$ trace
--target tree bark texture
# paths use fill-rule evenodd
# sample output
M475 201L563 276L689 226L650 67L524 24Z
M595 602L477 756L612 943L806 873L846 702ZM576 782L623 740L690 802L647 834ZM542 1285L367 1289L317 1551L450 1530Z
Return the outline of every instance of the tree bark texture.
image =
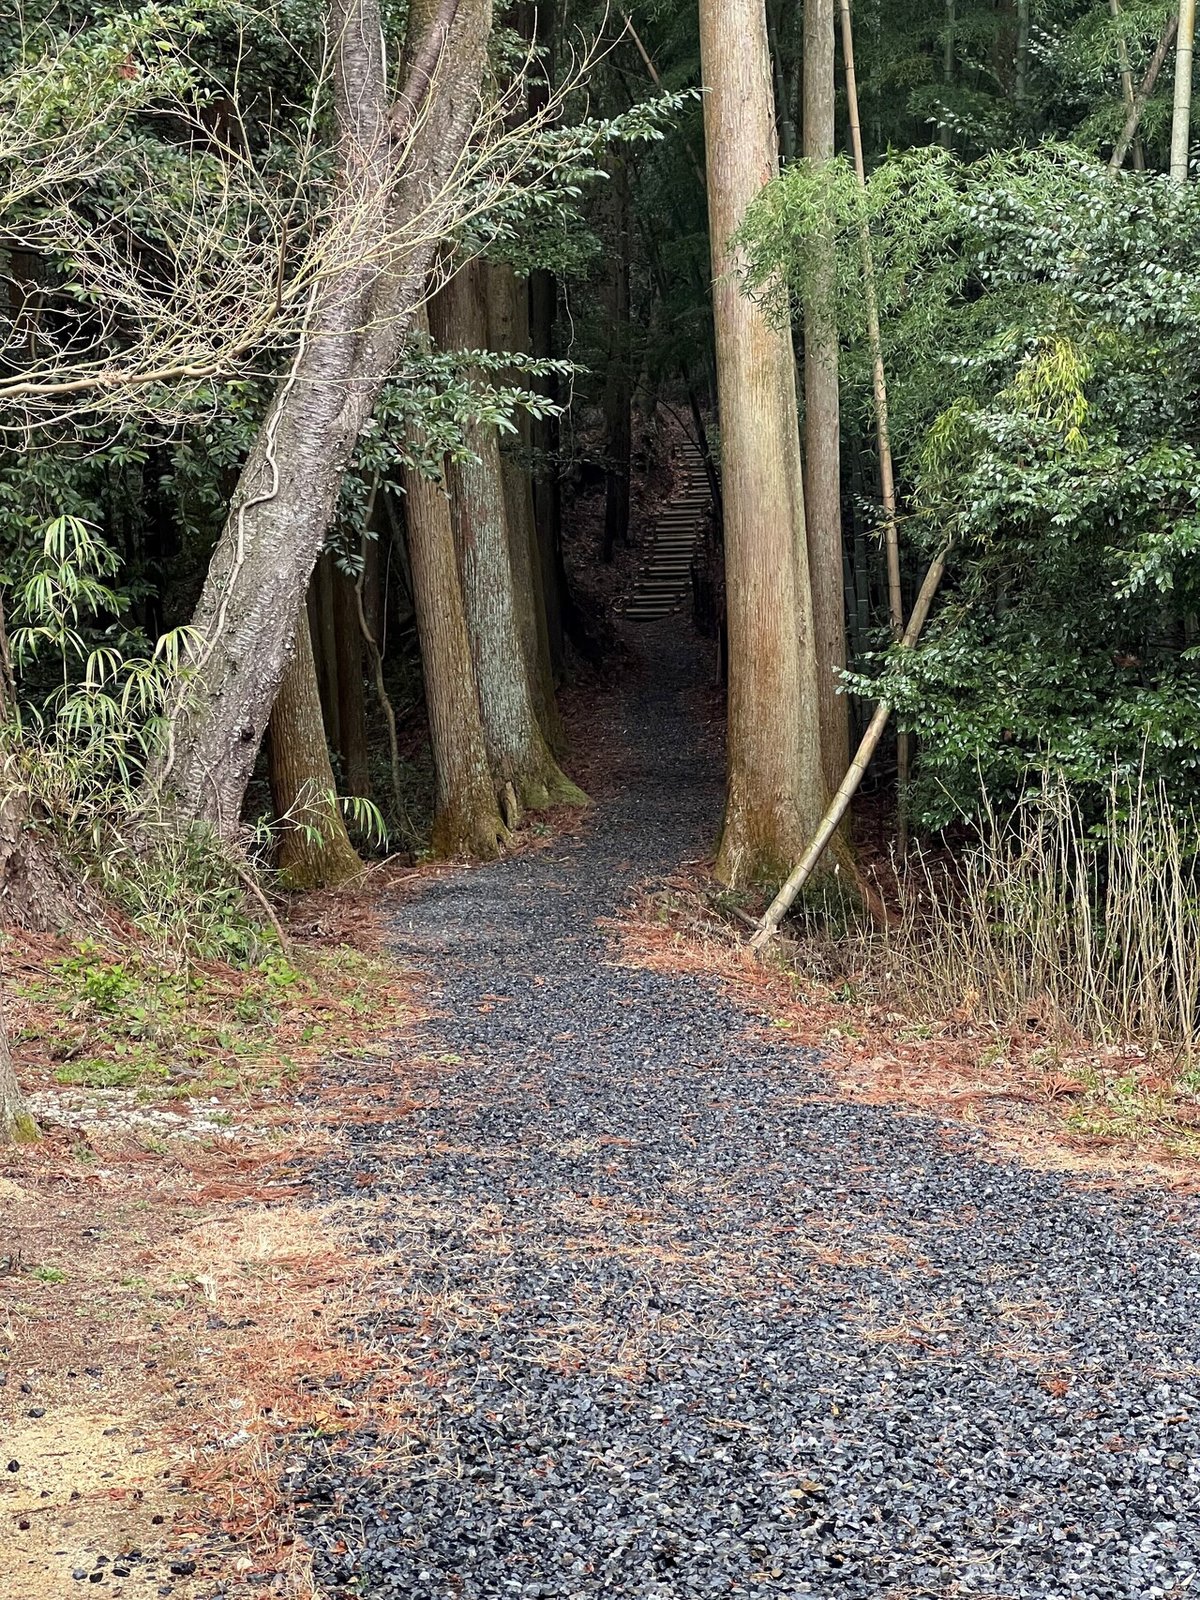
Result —
M832 791L840 781L849 757L848 702L838 691L840 670L847 664L841 514L840 418L834 239L823 235L815 240L815 268L804 316L805 450L805 507L819 681L821 746L826 783ZM806 0L804 19L803 145L805 158L817 165L833 159L835 135L835 0Z
M433 251L454 210L452 174L475 119L491 21L491 0L412 0L404 85L397 107L390 106L378 0L330 0L329 32L334 48L334 100L340 140L339 215L332 230L341 263L314 292L306 332L249 455L193 620L202 640L170 718L166 745L152 778L182 823L200 820L228 836L237 828L244 791L291 649L290 629L333 516L342 477L420 298ZM380 238L396 240L390 254L380 251ZM405 237L404 226L420 215L420 225Z
M561 557L561 532L560 427L557 413L529 421L529 438L534 460L533 480L536 532L553 681L559 683L565 664L564 610L571 604ZM534 0L522 0L516 7L516 24L523 39L541 50L542 70L530 76L528 105L533 116L546 110L555 69L559 8ZM558 311L558 282L552 271L537 268L530 274L528 314L531 352L540 360L554 357L554 332ZM557 405L560 397L560 380L553 374L534 380L534 386Z
M581 802L584 797L559 769L538 723L522 645L498 442L494 425L469 424L466 439L475 459L449 463L447 473L468 625L489 762L498 791L503 794L510 787L521 807L540 809L557 802ZM468 350L487 346L487 292L485 268L476 261L457 273L429 306L433 335L442 348Z
M362 864L350 840L336 798L335 781L329 756L307 610L302 607L295 629L295 643L269 720L268 771L274 811L282 823L278 865L284 882L291 888L306 889L331 886L361 874Z
M333 553L327 549L322 554L314 570L307 597L312 647L327 739L336 748L340 748L341 738L338 669L337 624L335 612L335 586L336 571Z
M532 477L528 467L531 440L528 416L521 415L512 449L500 451L512 561L521 622L522 644L539 723L552 749L560 753L566 745L557 707L544 588L544 569L538 544ZM506 263L494 263L487 266L488 318L488 341L490 349L529 354L531 345L528 287Z
M506 838L489 765L456 551L450 502L444 486L411 469L404 476L407 533L435 776L435 811L432 840L435 853L444 856L470 855L488 860L497 856Z
M701 0L700 26L713 276L713 293L722 445L729 644L728 797L716 872L733 884L786 873L820 820L824 799L794 373L790 336L774 327L740 286L740 261L730 242L750 203L778 169L764 0Z

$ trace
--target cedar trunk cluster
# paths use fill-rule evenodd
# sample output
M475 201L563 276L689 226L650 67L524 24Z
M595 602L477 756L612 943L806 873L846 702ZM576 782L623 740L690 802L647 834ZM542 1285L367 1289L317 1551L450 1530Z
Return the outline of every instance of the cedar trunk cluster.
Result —
M340 882L360 867L335 795L371 798L365 687L368 669L391 726L393 776L400 761L377 630L387 621L375 594L326 549L341 480L401 341L428 328L423 302L450 175L473 129L492 14L485 0L422 0L410 7L405 79L397 107L389 106L376 0L334 0L336 105L343 142L343 201L350 218L347 269L317 290L311 326L247 462L195 618L201 643L171 720L171 738L153 781L179 816L229 835L238 827L242 798L268 716L269 775L274 809L282 823L280 862L286 881L307 886ZM555 699L554 656L561 615L554 550L537 526L533 482L523 460L502 455L494 425L467 428L475 461L448 463L440 486L407 472L401 555L421 643L435 770L435 850L493 855L523 809L584 800L554 759L564 742ZM509 268L466 262L432 304L434 334L445 349L531 349L529 285ZM373 218L392 223L401 237L410 214L425 216L428 227L390 259L372 265L364 234ZM396 118L411 129L411 142L393 171ZM300 607L301 623L294 631L281 623Z
M851 0L697 0L703 143L683 144L678 171L696 208L689 219L680 183L645 184L639 135L591 150L600 251L593 270L578 266L557 208L582 185L573 168L545 210L555 242L540 255L500 204L495 244L487 245L487 185L542 160L569 96L539 125L553 98L562 8L477 0L408 0L403 48L391 63L383 0L326 0L330 146L322 155L321 261L303 282L303 314L285 323L283 267L277 297L287 361L239 474L220 481L221 526L137 803L160 824L238 846L248 785L264 745L282 882L297 889L339 884L363 872L355 828L388 784L397 816L406 814L402 712L424 696L433 769L432 849L441 856L496 857L526 812L587 801L562 768L566 745L557 702L569 642L594 658L596 634L566 584L562 534L564 480L603 479L602 564L629 559L632 482L645 437L634 425L672 410L695 433L715 515L695 556L679 532L661 541L665 573L711 573L729 726L726 803L714 870L729 885L786 882L774 912L831 856L854 879L843 819L889 717L885 696L851 757L846 655L865 660L882 630L880 585L872 569L855 593L865 481L878 485L887 619L897 649L912 647L941 578L943 554L923 578L900 562L905 484L893 468L885 349L897 424L913 409L890 323L880 215L863 210L856 242L873 411L870 446L842 457L844 378L838 352L858 321L839 329L839 237L806 222L801 276L776 242L748 288L763 191L798 154L818 179L839 154L839 116L861 189L870 185L863 128L879 151L888 143L878 92L880 44L860 37L865 106L860 120ZM1105 184L1150 183L1147 161L1188 182L1196 0L1139 21L1119 0L1105 0L1093 22L1111 29L1115 108ZM927 80L947 102L934 117L947 162L958 158L963 102L984 61L1023 141L1040 124L1039 83L1048 37L1028 0L1003 0L982 46L979 4L933 0ZM10 923L65 929L86 921L87 893L59 861L16 754L0 764L0 890ZM439 375L467 368L474 391L443 459L430 459L437 409L406 412L407 451L384 433L398 372L415 352ZM576 353L576 304L555 272L591 271L592 441L576 450L558 415L570 387L553 363L531 378L527 358ZM654 57L671 32L621 6L620 58L598 100L603 118L664 84ZM4 246L9 351L52 261L16 243ZM137 562L166 570L185 544L166 518L141 544L129 592L155 591ZM0 1135L30 1134L0 1014ZM552 406L502 432L485 389L536 387ZM0 720L16 729L19 710L0 616ZM681 284L713 328L711 350L685 315L667 327ZM529 77L493 98L516 39L529 49ZM801 338L774 313L784 281L798 298ZM910 736L896 738L902 853ZM530 147L472 163L501 129ZM153 634L170 608L156 591L136 619ZM347 548L344 507L352 492L366 509ZM1181 660L1193 649L1194 617L1177 618ZM643 205L649 191L671 225L656 231ZM906 625L903 578L916 602Z

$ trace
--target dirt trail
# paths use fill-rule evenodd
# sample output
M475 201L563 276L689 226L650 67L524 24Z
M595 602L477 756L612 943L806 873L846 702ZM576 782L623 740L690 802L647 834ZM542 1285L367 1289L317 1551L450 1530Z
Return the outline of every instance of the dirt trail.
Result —
M994 1159L981 1135L949 1122L835 1099L817 1061L764 1031L707 981L621 968L605 925L641 882L705 851L718 825L718 780L701 753L688 690L705 669L670 622L639 633L647 665L613 703L621 759L614 792L582 831L538 853L443 878L395 912L397 947L427 978L436 1013L394 1073L396 1109L351 1130L352 1154L320 1172L321 1198L351 1200L378 1267L376 1312L346 1337L378 1370L344 1389L356 1423L347 1435L296 1441L288 1477L327 1592L412 1600L611 1596L660 1600L706 1595L1120 1600L1190 1594L1200 1585L1200 1276L1195 1208L1149 1194L1110 1195Z

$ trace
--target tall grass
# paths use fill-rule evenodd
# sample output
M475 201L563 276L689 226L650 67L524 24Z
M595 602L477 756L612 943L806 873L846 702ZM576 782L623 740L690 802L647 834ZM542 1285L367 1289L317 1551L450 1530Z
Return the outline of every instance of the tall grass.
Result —
M952 858L917 853L895 873L898 917L883 936L888 986L905 1007L934 1017L968 1016L1003 1026L1033 1024L1050 1035L1079 1035L1103 1044L1131 1044L1191 1056L1200 1040L1200 874L1197 867L1197 817L1173 808L1162 785L1113 774L1099 821L1087 819L1067 781L1051 775L1029 788L1008 811L987 806L976 840Z

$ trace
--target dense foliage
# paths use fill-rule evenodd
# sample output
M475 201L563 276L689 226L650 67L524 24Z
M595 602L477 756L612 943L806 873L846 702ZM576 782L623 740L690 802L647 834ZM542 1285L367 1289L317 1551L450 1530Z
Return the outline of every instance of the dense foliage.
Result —
M893 441L905 478L905 537L924 557L953 540L951 589L939 615L891 689L921 741L921 814L932 825L973 807L981 784L998 797L1019 790L1031 766L1050 765L1071 779L1105 790L1113 764L1162 777L1182 804L1190 799L1200 728L1194 649L1200 462L1197 457L1197 298L1193 266L1200 230L1196 192L1159 175L1113 174L1072 148L1044 145L965 162L939 150L892 156L874 173L865 196L847 173L792 168L764 203L752 229L757 274L764 282L783 260L794 292L805 294L806 243L823 222L833 226L842 245L841 324L858 358L846 370L869 403L863 344L861 228L869 225L885 333Z

